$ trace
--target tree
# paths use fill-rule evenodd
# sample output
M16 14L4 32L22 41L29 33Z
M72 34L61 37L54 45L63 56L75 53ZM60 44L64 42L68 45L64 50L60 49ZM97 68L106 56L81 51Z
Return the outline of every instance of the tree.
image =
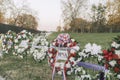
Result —
M85 2L85 0L63 0L62 3L62 12L63 20L66 27L66 24L70 24L71 22L72 21L76 21L74 19L78 18L80 14L80 10L83 6ZM74 31L75 31L74 23L75 24L76 23L72 22L73 24L71 27L71 30Z
M4 23L5 21L4 13L0 12L0 23Z
M110 29L110 33L111 32L115 31L113 32L120 31L120 0L115 0L114 2L112 1L108 1L107 5L108 19L107 23Z
M10 2L4 2L4 3L4 6L1 6L5 8L6 7L5 13L6 17L6 23L12 25L14 25L27 28L36 29L37 29L38 23L36 19L35 14L32 12L36 12L34 11L33 10L28 7L30 6L27 6L26 2L25 2L22 0L19 4L19 6L15 4L13 0L7 0ZM9 4L7 5L5 5L5 4Z
M75 30L75 32L79 32L84 33L85 31L85 29L88 23L85 19L81 18L77 18L75 19L73 20L75 21L71 21L70 26L74 26ZM71 27L71 29L72 29L72 28Z
M106 6L105 6L101 4L97 5L99 6L93 5L91 11L92 9L93 14L92 18L91 16L92 20L93 24L92 23L93 29L93 31L98 32L103 32L105 25L106 19L105 14Z
M29 14L22 14L18 16L17 16L15 20L16 20L16 24L14 25L26 28L35 29L36 31L38 24L38 23L36 19L33 15ZM10 24L13 24L14 22L15 21L11 19L10 22L11 20Z

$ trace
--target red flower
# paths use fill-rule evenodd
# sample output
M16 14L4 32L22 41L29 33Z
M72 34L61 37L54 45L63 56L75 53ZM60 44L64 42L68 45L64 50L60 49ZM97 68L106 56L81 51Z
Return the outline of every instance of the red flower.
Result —
M75 62L71 62L71 65L75 64L73 63Z
M56 71L60 71L62 69L60 67L56 67Z
M103 50L103 54L106 55L108 54L108 51L107 50Z
M115 48L111 48L111 51L115 51Z
M116 61L118 62L117 63L120 65L120 59Z
M116 54L112 54L114 60L115 59L119 59L118 55Z
M106 63L105 66L106 70L107 68L108 70L109 64Z
M73 42L73 46L76 46L77 43L75 42Z
M106 51L108 50L103 50L104 58L108 61L109 61L113 59L113 53L111 52Z
M114 70L116 73L120 72L120 69L117 67L115 67Z
M71 56L74 57L76 56L76 53L72 53Z

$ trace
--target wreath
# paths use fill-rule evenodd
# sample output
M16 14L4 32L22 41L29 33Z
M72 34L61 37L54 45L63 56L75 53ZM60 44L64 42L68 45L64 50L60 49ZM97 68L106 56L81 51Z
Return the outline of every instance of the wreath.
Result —
M76 63L75 61L75 57L78 50L79 52L79 47L77 43L74 39L71 39L69 34L65 33L61 34L59 34L57 38L50 44L50 48L48 50L48 61L50 65L52 68L52 70L54 66L56 68L55 71L57 73L61 75L62 73L62 68L64 67L65 74L70 75L71 75L71 73L75 70L73 70ZM68 50L66 52L65 49L62 54L64 53L68 53L67 59L62 62L62 59L59 63L59 61L57 62L55 61L57 56L57 54L61 54L58 52L60 51L63 52L60 50L61 48L66 49Z
M114 38L112 43L109 49L107 50L103 50L103 54L104 58L103 58L105 61L105 67L112 72L112 76L113 75L119 79L120 79L120 36L118 36Z
M86 67L84 67L76 65L75 69L75 73L77 76L76 75L76 80L98 80L98 78L101 78L99 77L103 78L103 79L99 79L101 80L105 80L104 79L104 74L103 76L104 72L101 71L99 74L98 71L94 72L90 72L93 74L91 75L89 71L91 71L86 69L87 68L93 69L91 67L91 65L99 66L97 64L101 65L100 64L103 58L102 53L101 46L94 43L94 44L89 43L87 44L86 44L84 49L80 52L78 53L77 60L75 61L80 62L82 62L80 63ZM84 63L85 61L85 65ZM103 66L102 68L104 68ZM99 67L98 68L99 70ZM102 75L99 75L100 74Z
M40 34L40 35L35 36L33 39L32 46L30 50L30 53L32 53L35 60L39 62L43 60L44 58L45 60L47 49L48 51L48 47L46 46L48 46L48 42L45 36Z

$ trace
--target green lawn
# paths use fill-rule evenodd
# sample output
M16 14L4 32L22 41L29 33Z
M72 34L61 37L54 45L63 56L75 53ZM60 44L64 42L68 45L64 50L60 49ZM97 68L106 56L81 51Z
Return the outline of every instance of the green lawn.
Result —
M26 59L21 59L15 56L7 54L6 56L5 54L3 58L0 58L0 75L7 78L10 78L6 80L51 80L52 72L52 71L47 62L47 59L46 59L41 63L34 61L35 60L31 57L29 55L26 62ZM83 34L79 33L70 33L71 37L75 39L79 42L81 48L83 49L85 44L90 43L88 42L92 43L96 43L102 46L103 49L107 49L108 48L110 43L115 36L120 35L120 33L87 33ZM50 42L60 33L55 33L51 34L48 38L49 42ZM74 75L70 76L68 76L68 80L74 80ZM62 80L60 75L59 77L58 74L55 78L55 80ZM27 61L27 65L26 63Z

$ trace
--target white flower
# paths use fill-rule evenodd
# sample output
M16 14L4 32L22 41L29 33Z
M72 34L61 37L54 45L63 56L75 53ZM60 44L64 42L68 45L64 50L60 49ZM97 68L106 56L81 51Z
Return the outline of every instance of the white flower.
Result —
M67 46L68 47L72 44L70 43L68 43Z
M21 39L21 35L18 35L18 39Z
M66 64L67 69L68 68L71 68L71 66L69 62Z
M101 61L103 58L103 56L98 55L98 61Z
M70 53L75 53L76 52L73 48L72 50L71 48Z
M86 74L85 70L82 70L82 74Z
M13 47L16 49L18 49L18 46Z
M74 57L73 57L72 57L69 59L71 62L76 60L75 59Z
M62 72L60 71L57 72L59 73L57 74L62 75Z
M15 43L18 43L18 39L15 39Z
M85 52L88 53L86 52L91 52L92 47L91 43L89 43L85 45Z
M77 62L81 61L82 59L82 57L79 57L77 60Z
M67 75L71 75L71 71L67 71Z
M120 50L115 50L115 54L120 55Z
M92 47L91 55L92 53L92 55L97 54L101 52L101 46L98 46L98 45L94 43Z
M120 44L118 44L115 42L114 41L111 45L111 46L116 48L120 47Z
M60 68L63 69L64 69L64 63L62 61L60 64Z
M26 38L26 34L22 34L24 35L21 37Z
M117 61L113 60L108 63L113 67L115 66L116 62Z
M60 63L56 62L55 65L55 67L60 67Z
M51 53L47 54L50 56L48 57L52 57L52 54Z
M23 59L23 56L21 55L17 56L22 59Z
M119 75L118 73L117 78L120 79L120 74Z
M78 51L80 50L80 47L79 46L76 46L72 47L72 48Z
M53 59L52 60L51 58L50 63L53 63Z
M71 39L72 42L76 41L74 40L76 39Z

